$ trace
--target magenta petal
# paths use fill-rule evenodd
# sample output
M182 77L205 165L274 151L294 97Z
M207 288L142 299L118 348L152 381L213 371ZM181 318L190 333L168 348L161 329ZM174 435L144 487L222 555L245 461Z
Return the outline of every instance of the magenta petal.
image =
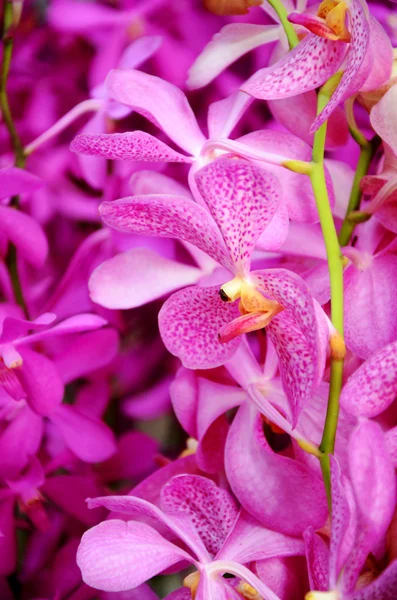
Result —
M249 512L266 527L288 535L301 535L308 526L320 527L324 524L327 514L327 508L323 485L320 477L307 466L292 459L275 454L264 440L259 413L246 402L240 408L232 424L226 445L225 462L228 479L233 491L245 509Z
M176 563L185 557L185 553L174 545L163 538L152 528L142 523L109 520L102 523L86 532L83 536L77 554L77 563L81 570L83 579L90 586L101 590L114 592L128 590L146 582L150 578Z
M329 573L328 569L329 551L324 541L321 536L314 532L313 527L309 527L304 533L303 537L304 537L306 548L306 557L308 568L310 587L313 590L324 591L328 590L329 584Z
M361 589L353 593L352 600L395 600L397 585L397 559L390 563L382 573L373 581Z
M247 161L228 158L222 158L210 163L198 171L195 177L198 189L209 209L222 234L233 261L239 271L249 270L251 255L258 237L266 228L272 219L280 203L282 192L279 181L269 172Z
M370 45L368 51L372 56L373 62L371 71L360 91L363 92L377 89L389 80L392 74L393 56L393 48L390 40L385 30L375 18L371 14L369 18L370 30Z
M21 348L20 352L23 359L23 365L18 369L17 376L27 395L27 402L34 412L40 415L46 416L52 413L62 401L64 390L63 383L57 370L52 361L45 356L27 348Z
M147 133L142 131L134 131L134 132L107 134L80 134L75 138L71 144L70 149L75 153L93 156L101 156L109 159L118 160L161 162L191 162L190 157L182 155L171 148L164 143Z
M151 120L157 125L180 147L190 154L194 155L199 153L205 141L204 136L200 130L192 110L183 92L173 85L157 77L135 70L112 70L109 74L106 81L110 96L116 100L131 107Z
M179 422L187 433L194 438L198 438L196 416L198 399L197 378L196 374L191 370L181 367L178 371L171 385L169 390L173 409Z
M384 435L379 425L371 421L362 421L352 434L349 445L349 455L350 477L357 504L360 510L362 520L377 538L381 539L385 534L393 515L396 499L396 483L394 467L386 449Z
M261 25L246 23L232 23L223 27L204 48L189 70L187 85L190 89L194 89L205 86L209 83L232 63L251 50L260 46L271 42L278 41L280 34L280 25Z
M103 490L94 479L86 476L78 475L55 475L57 476L48 477L41 489L44 495L57 505L63 512L73 517L85 525L90 526L96 525L100 520L105 518L106 514L105 509L95 512L88 509L86 501L87 496L103 493Z
M0 436L0 454L1 458L0 469L0 476L6 478L15 477L27 464L30 456L34 456L40 446L43 430L43 420L27 407L22 409L2 432Z
M33 192L34 191L42 186L44 182L34 175L25 170L14 167L10 167L6 168L0 169L0 199L6 198L25 193Z
M60 375L64 383L68 383L73 380L98 370L109 364L116 357L119 346L119 339L118 334L114 329L106 328L98 331L89 332L76 338L73 342L54 358L54 362ZM76 340L77 338L78 352L76 352Z
M277 556L292 556L304 554L305 548L303 540L282 534L263 527L259 522L244 511L241 511L238 519L230 533L216 557L217 560L232 560L242 564L246 564L254 560L261 560Z
M16 317L6 316L3 321L0 339L1 344L10 342L28 333L28 331L35 330L39 330L47 327L56 319L56 315L52 313L45 313L32 321L30 321Z
M44 263L48 252L48 243L44 232L39 224L30 216L14 208L4 206L0 204L0 230L17 248L24 259L33 266L37 268L41 267Z
M219 294L219 286L208 288L190 287L175 293L165 302L159 313L159 325L161 337L169 352L179 357L185 367L193 369L205 369L212 368L222 365L234 354L240 343L240 339L238 338L226 344L221 344L218 339L218 333L222 326L232 320L239 314L236 303L226 303L221 300Z
M237 518L238 512L236 502L227 491L218 487L213 481L197 475L179 475L172 478L168 484L162 489L161 498L161 504L164 511L171 515L186 515L192 522L209 553L215 555L219 550Z
M346 410L352 414L369 418L377 416L385 410L395 399L397 395L397 342L393 342L383 348L362 364L348 380L342 391L341 398L341 404Z
M89 283L90 296L93 301L107 308L116 309L134 308L140 306L182 287L193 284L202 276L202 272L196 268L173 260L169 260L146 248L137 248L115 256L106 261L96 268L90 278Z
M373 108L370 114L371 125L379 136L388 144L397 156L397 119L395 111L395 107L397 102L397 86L393 85Z
M100 213L103 220L106 224L120 231L163 237L174 237L191 243L209 255L225 267L231 269L231 263L224 243L220 233L208 212L202 207L183 196L159 195L137 196L114 201L101 203Z
M62 404L57 409L50 417L51 421L58 427L67 447L74 452L75 455L85 462L90 463L100 462L107 459L115 453L117 448L113 433L110 428L103 423L98 419L91 418L85 415L72 406Z
M258 70L241 88L243 91L259 99L274 99L291 97L319 87L330 77L335 73L342 62L346 48L344 44L309 34L304 39L300 44L280 60L270 67Z
M326 106L313 123L310 132L316 131L328 118L337 105L349 96L358 91L368 77L370 68L364 73L359 71L362 65L369 47L370 33L370 28L365 9L360 0L352 0L349 10L350 14L350 27L351 39L347 53L346 64L341 80ZM339 46L343 45L339 41Z
M159 525L164 525L180 538L196 555L200 560L206 562L208 559L208 554L203 543L196 530L190 521L185 515L177 515L169 516L156 506L145 500L132 495L126 496L109 496L96 498L87 500L89 508L94 508L102 506L113 512L120 514L127 514L134 518L139 517L149 517L151 521ZM183 557L190 561L194 560L190 555L183 551Z
M397 256L390 254L385 254L373 258L369 266L359 269L352 265L347 270L344 277L345 285L345 338L347 347L361 358L366 359L389 343L394 342L397 338Z

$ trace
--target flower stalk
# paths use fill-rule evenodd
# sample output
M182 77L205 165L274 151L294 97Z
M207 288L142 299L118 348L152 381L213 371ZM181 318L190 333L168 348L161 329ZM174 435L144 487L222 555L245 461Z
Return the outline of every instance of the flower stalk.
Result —
M14 22L13 6L11 0L6 0L4 5L2 34L3 54L0 77L0 107L5 125L9 133L15 159L15 166L19 168L25 168L26 158L22 144L13 119L9 103L7 91L7 85L13 49L13 39L11 32ZM16 249L14 245L10 243L6 261L16 302L20 305L27 316L27 309L23 294L21 285L18 274ZM12 197L11 205L18 210L19 202L19 196Z
M285 32L288 42L290 50L299 44L299 39L295 30L292 24L288 20L288 13L286 9L281 0L268 0L268 2L278 15L281 24Z

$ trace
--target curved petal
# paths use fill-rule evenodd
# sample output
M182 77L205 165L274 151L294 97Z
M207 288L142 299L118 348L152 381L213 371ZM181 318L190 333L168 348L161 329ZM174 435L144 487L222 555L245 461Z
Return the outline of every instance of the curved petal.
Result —
M211 103L208 109L208 127L210 140L218 138L228 138L244 113L253 102L253 98L242 92L238 91L233 94L221 100Z
M135 70L112 70L107 77L106 82L110 96L121 103L126 104L153 122L160 128L180 147L190 154L195 155L199 153L205 141L205 137L200 130L192 110L183 92L173 85L157 77Z
M102 590L112 592L127 590L136 587L187 556L187 554L166 540L152 528L142 523L113 520L103 522L85 533L82 538L77 554L77 563L82 572L83 581L92 587Z
M64 386L60 376L53 362L45 356L27 348L21 348L20 351L23 361L22 365L17 371L17 376L21 384L27 395L27 401L30 407L36 414L46 416L50 415L59 405L62 401L64 393Z
M91 418L71 406L62 403L50 417L51 421L58 427L67 447L79 458L83 461L89 463L94 463L106 460L116 452L117 448L114 436L112 430L98 419Z
M371 71L365 82L361 87L360 91L364 92L378 89L383 84L387 82L390 78L392 73L393 57L393 48L390 39L385 30L377 20L371 15L369 16L370 34L370 42L368 52L372 53L373 62Z
M40 225L30 216L14 208L0 205L0 231L16 246L24 260L36 268L40 268L45 262L48 252L48 243L44 232Z
M304 555L305 549L304 543L302 539L291 537L264 527L255 519L243 510L242 510L234 527L230 532L222 547L216 557L216 560L232 560L241 564L247 564L252 561L261 560L272 557Z
M151 250L144 248L137 248L118 255L101 264L92 274L89 281L90 296L93 301L107 308L114 309L126 309L141 306L180 288L195 283L202 275L200 269L164 258Z
M382 573L373 581L366 586L355 592L352 596L352 600L394 600L395 598L397 586L397 559L390 563Z
M190 548L193 553L195 553L199 560L206 562L208 559L208 554L203 543L196 530L192 525L190 519L181 514L177 515L169 516L156 506L145 500L132 495L126 496L108 496L91 499L87 499L89 508L105 507L109 510L118 514L125 514L129 515L133 518L141 517L146 518L150 518L157 526L162 525L170 530ZM186 559L193 563L193 558L183 551L181 551Z
M209 209L222 234L233 261L239 271L249 270L251 255L258 237L266 228L272 219L281 201L281 187L279 181L270 173L247 161L228 158L222 158L212 162L196 173L196 181L198 189Z
M350 14L350 29L351 39L347 53L346 63L343 75L337 87L326 106L314 121L310 130L312 132L316 131L328 118L337 105L351 95L360 89L365 81L368 77L371 69L373 58L369 48L370 34L370 26L364 8L360 0L352 0L349 10Z
M246 82L242 85L241 90L257 98L264 99L271 99L285 98L298 95L318 87L326 81L337 71L343 60L346 48L344 44L309 34L303 40L299 45L272 66L258 71Z
M161 195L138 196L102 203L99 210L103 221L108 225L120 231L163 237L172 237L190 242L227 268L231 268L231 262L221 235L210 215L203 207L185 197L163 194Z
M0 169L0 199L8 198L15 195L32 192L41 187L45 183L41 179L25 170L14 167L8 167L6 168Z
M397 155L397 117L395 109L397 102L397 85L393 85L373 108L370 114L371 125L384 142L388 144L392 149L395 155Z
M240 408L231 426L227 442L225 454L226 471L231 488L245 509L266 527L288 535L300 536L308 526L322 527L327 516L327 507L323 484L319 476L307 466L292 459L275 454L268 446L263 436L259 414L253 407L245 403Z
M345 338L347 347L361 358L366 359L386 345L397 339L397 257L391 254L386 254L374 258L368 267L361 269L352 266L348 268L344 276L345 286Z
M228 491L220 488L213 481L197 475L176 475L163 487L161 495L161 504L164 511L171 515L178 514L186 515L192 522L209 553L216 554L222 545L238 516L237 504Z
M280 34L280 25L259 25L247 23L231 23L222 28L205 47L193 64L189 70L187 82L188 88L193 89L205 86L230 65L242 56L251 50L265 44L279 40Z
M108 159L117 160L160 162L174 162L191 163L192 159L177 152L159 140L147 133L142 131L135 131L133 132L106 134L80 134L71 142L70 149L74 152L85 155L96 156L101 156Z
M226 303L221 300L219 294L219 286L207 288L191 287L175 293L165 302L159 314L159 328L162 339L169 352L179 357L185 367L192 369L209 369L222 365L234 354L240 343L240 339L238 338L226 344L221 344L218 339L218 333L222 326L235 318L238 314L238 308L236 303Z
M397 342L393 342L380 350L359 367L349 379L343 388L340 400L342 406L350 413L354 415L370 418L374 417L385 411L395 399L397 395Z

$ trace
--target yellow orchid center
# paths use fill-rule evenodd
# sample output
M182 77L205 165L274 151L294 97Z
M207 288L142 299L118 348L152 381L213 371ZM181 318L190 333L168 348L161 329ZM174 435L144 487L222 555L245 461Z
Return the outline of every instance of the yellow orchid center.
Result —
M200 579L200 572L196 571L184 578L183 582L183 586L189 588L191 591L192 600L194 600L196 595Z
M226 302L233 302L240 299L239 309L242 315L253 313L267 313L272 317L284 309L277 301L266 298L251 282L246 279L239 277L235 277L234 279L222 285L219 292L222 300Z
M335 35L335 39L346 42L350 41L350 34L346 26L346 15L348 7L344 0L323 0L319 7L317 16L325 20L326 23Z
M249 584L245 582L240 582L236 588L237 591L247 600L263 600L262 596L261 596L255 588Z
M306 594L305 596L305 600L340 600L340 596L338 592L336 590L332 591L323 592L317 591L312 591Z
M186 448L181 452L180 457L184 457L195 454L197 450L198 446L198 442L195 438L189 437L186 442Z

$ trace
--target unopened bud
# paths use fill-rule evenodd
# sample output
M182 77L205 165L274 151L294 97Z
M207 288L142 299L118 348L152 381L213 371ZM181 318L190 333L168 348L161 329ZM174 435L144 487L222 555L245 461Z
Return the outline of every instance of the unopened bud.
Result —
M250 8L254 6L258 6L262 4L263 0L203 0L204 7L209 11L217 15L223 16L227 16L240 15L247 14Z

